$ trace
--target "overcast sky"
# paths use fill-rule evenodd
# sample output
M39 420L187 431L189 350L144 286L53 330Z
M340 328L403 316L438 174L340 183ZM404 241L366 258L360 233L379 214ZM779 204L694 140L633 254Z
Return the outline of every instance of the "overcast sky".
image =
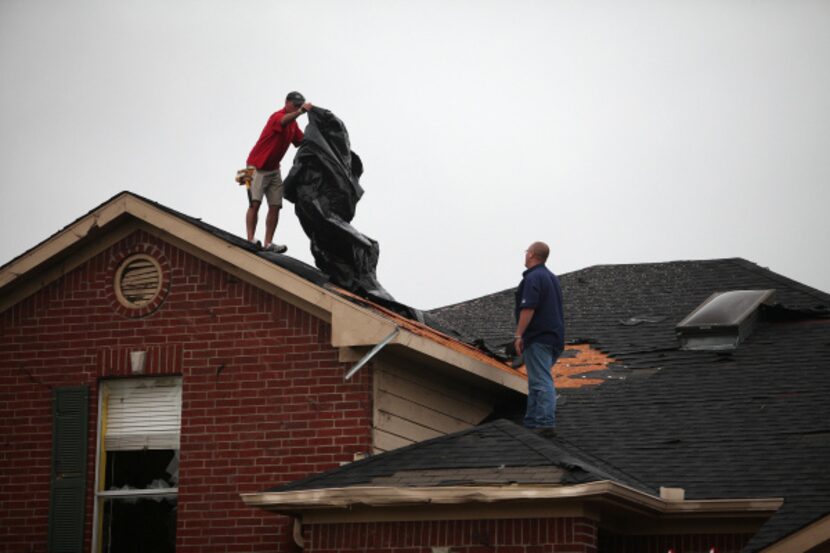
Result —
M559 274L598 264L743 257L824 291L830 291L830 2L826 0L482 1L130 1L0 0L0 265L12 259L120 191L129 190L243 236L246 193L233 182L269 115L282 106L286 92L295 89L342 118L366 167L354 227L380 242L379 280L397 300L422 308L438 307L515 286L520 278L526 245L537 239L551 244L550 267ZM314 263L291 204L286 204L276 236L291 256ZM293 162L293 148L282 162L284 176Z

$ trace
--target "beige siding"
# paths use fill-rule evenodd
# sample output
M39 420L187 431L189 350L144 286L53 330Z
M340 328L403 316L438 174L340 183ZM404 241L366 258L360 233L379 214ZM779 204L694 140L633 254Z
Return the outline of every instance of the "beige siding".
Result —
M376 362L374 372L374 414L373 443L375 452L383 452L410 444L472 427L485 418L492 411L492 401L489 396L472 388L468 384L431 374L418 374L385 362Z

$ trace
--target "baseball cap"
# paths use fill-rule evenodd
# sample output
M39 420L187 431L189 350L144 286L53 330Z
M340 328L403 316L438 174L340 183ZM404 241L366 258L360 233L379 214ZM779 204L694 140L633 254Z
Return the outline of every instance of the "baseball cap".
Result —
M286 100L295 104L301 104L305 103L305 99L303 95L296 91L292 91L287 94Z

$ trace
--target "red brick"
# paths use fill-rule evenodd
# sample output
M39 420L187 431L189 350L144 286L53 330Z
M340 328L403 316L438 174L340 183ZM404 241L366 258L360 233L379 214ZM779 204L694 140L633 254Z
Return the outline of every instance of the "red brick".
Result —
M337 350L331 347L329 325L144 232L137 232L0 314L0 420L5 421L3 439L12 454L0 456L0 509L5 523L15 522L13 535L0 530L0 542L9 550L45 550L51 446L51 386L87 384L91 386L87 484L93 483L97 421L97 379L101 376L130 376L129 351L140 348L148 351L147 374L176 374L183 377L183 417L177 551L230 551L273 552L292 551L291 520L243 505L239 491L258 491L352 459L353 450L370 450L371 434L368 410L346 427L331 428L335 420L343 421L342 413L333 413L318 426L309 424L319 413L311 404L347 400L350 405L327 408L357 411L360 405L370 405L371 382L366 377L344 384L342 376L348 367L337 362ZM126 317L110 293L115 262L131 251L151 251L164 257L170 282L168 295L156 311L143 318ZM90 548L93 497L90 489L87 501L85 551ZM286 420L287 405L297 405L294 423ZM12 475L26 469L29 479L12 483ZM351 448L337 448L334 441L346 436ZM291 449L280 444L296 431ZM284 456L296 457L296 463L283 463ZM321 377L329 382L317 392ZM319 400L318 393L336 398Z

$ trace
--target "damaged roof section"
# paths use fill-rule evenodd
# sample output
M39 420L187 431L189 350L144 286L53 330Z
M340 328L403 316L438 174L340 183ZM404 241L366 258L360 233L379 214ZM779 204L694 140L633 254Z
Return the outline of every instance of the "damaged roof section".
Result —
M830 316L830 303L828 295L740 258L623 265L600 265L561 275L560 279L565 304L566 344L590 344L599 351L611 356L621 365L629 369L655 369L664 365L667 352L676 352L679 347L675 326L715 292L734 290L758 290L777 289L775 307L763 308L764 320L772 318L779 319L787 314L794 318L818 318ZM512 341L515 325L512 314L515 288L468 301L430 310L430 314L466 335L481 337L488 349L499 353ZM702 358L695 351L685 356L671 355L677 361ZM716 358L712 352L707 359Z
M727 499L692 501L663 498L659 492L619 469L589 455L563 438L546 438L508 421L500 420L476 428L423 442L343 466L317 476L257 493L240 494L247 505L291 515L302 514L304 520L371 520L399 516L401 520L417 520L419 512L431 519L456 519L469 509L482 505L491 505L490 517L510 513L511 518L532 509L543 516L552 516L556 508L566 509L569 514L588 512L601 520L632 521L647 517L657 521L670 519L676 524L708 517L732 516L734 520L753 521L755 528L781 506L781 498Z
M580 365L578 355L567 350L581 344L608 357L605 370L576 373L577 378L604 378L602 386L568 388L568 378L557 378L561 396L557 408L557 433L569 443L645 482L650 486L684 487L687 499L784 497L784 505L765 523L743 551L757 552L830 515L830 478L826 469L830 446L830 296L740 258L591 267L561 276L566 315L566 351L559 363ZM675 326L713 294L735 290L775 290L774 305L760 305L753 331L734 349L719 351L682 350L675 332ZM489 325L488 338L493 344L508 342L515 326L509 315L514 291L509 290L430 312L470 333ZM501 412L518 420L520 408Z
M177 241L182 246L209 255L212 262L273 292L333 324L332 345L338 347L343 361L353 361L365 353L361 348L373 347L396 328L406 331L398 333L388 349L417 358L440 370L462 369L464 375L483 379L496 387L505 387L522 394L526 389L526 377L469 338L431 315L389 299L362 296L336 285L326 273L292 257L260 250L246 240L193 217L129 192L122 192L65 227L51 237L0 268L1 310L41 288L44 283L58 278L77 263L89 252L122 234L142 227Z
M560 485L612 480L649 492L656 491L601 461L581 452L563 440L548 440L510 421L499 420L464 431L415 444L350 464L346 466L302 480L267 490L273 492L374 485L391 485L409 487L423 486L427 483L431 486L444 486L490 484L556 484Z

